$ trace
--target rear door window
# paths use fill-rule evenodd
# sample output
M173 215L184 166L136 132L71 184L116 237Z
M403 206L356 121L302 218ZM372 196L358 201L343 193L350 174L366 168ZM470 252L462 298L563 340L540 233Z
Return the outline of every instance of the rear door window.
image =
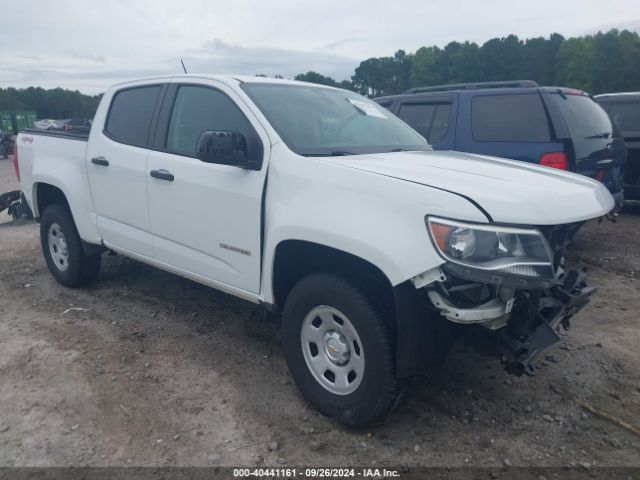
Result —
M548 119L540 95L536 93L526 94L484 95L474 97L472 101L472 132L474 140L478 142L514 142L543 143L551 141L551 134Z
M150 128L157 101L163 85L154 85L143 87L137 87L119 91L115 95L112 101L106 123L105 132L113 141L136 146L147 146Z
M406 103L401 105L398 116L407 123L431 143L439 143L446 137L449 126L449 122L451 109L451 103Z
M625 103L611 102L609 109L609 115L619 131L623 132L636 131L634 132L640 131L640 102L631 102Z

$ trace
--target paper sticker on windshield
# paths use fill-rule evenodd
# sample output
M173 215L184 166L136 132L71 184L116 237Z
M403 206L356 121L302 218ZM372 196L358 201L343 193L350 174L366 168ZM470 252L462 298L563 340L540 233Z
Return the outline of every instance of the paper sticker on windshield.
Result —
M353 98L346 99L356 108L363 113L369 116L385 119L387 118L382 111L378 109L375 105L373 105L368 102Z

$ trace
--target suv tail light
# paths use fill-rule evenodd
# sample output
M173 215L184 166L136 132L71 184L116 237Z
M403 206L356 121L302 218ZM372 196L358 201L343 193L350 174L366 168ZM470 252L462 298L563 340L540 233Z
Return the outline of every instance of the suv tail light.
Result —
M568 162L566 153L561 152L556 152L554 153L547 153L543 155L540 159L540 165L567 171Z
M594 178L602 183L604 183L605 171L603 170L597 170Z
M20 180L20 173L19 168L18 157L17 140L14 144L13 151L13 162L14 166L15 174L19 182Z

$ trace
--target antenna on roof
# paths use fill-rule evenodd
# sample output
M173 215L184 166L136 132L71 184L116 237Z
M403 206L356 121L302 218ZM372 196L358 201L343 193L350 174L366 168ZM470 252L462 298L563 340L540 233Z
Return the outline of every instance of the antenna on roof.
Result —
M187 71L184 63L182 59L180 59L180 60L184 73L187 74Z

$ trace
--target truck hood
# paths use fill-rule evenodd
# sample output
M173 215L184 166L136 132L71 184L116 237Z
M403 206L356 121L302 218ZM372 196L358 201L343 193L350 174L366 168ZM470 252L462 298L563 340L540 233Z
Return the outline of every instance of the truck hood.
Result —
M490 216L492 221L525 225L557 225L587 220L605 215L614 208L614 200L606 188L600 183L587 177L542 166L494 157L450 151L426 151L422 152L401 152L321 158L331 163L452 192L467 198L475 203Z

